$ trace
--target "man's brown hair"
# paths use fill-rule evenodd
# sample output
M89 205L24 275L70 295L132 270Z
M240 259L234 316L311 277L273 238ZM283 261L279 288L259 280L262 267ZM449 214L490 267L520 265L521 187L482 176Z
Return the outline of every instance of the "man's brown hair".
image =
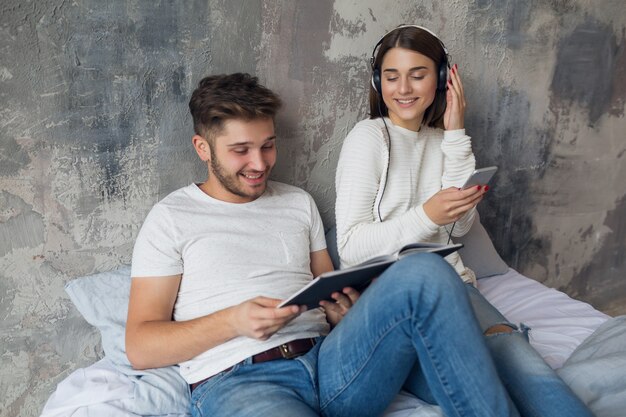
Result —
M222 131L225 121L232 119L251 120L262 118L274 118L282 103L279 96L258 82L258 78L246 73L236 73L232 74L208 76L201 80L192 95L189 104L190 111L193 119L195 133L211 141Z

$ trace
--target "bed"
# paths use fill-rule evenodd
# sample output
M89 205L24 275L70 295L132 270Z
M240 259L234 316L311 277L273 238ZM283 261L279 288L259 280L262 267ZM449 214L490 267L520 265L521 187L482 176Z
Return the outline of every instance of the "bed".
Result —
M610 317L587 304L529 278L508 267L497 254L485 230L478 220L468 234L460 240L465 245L461 253L464 262L477 273L479 290L512 322L525 324L530 327L530 342L544 358L588 405L597 417L623 417L626 406L626 316ZM189 391L176 366L142 371L132 370L124 352L124 328L130 284L130 266L122 266L115 270L74 279L66 285L66 292L86 321L100 330L104 358L85 368L78 369L60 382L44 407L41 417L158 416L181 417L186 415L189 404ZM429 405L406 393L400 392L385 414L385 417L442 417L439 407ZM335 252L332 230L327 237L331 254Z

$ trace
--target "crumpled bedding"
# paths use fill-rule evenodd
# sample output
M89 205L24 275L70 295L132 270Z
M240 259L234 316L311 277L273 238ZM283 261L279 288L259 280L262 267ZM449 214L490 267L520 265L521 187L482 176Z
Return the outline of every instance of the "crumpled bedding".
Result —
M91 366L76 370L61 382L44 407L42 417L64 417L68 416L77 417L135 417L150 416L135 413L140 411L135 403L136 399L135 386L131 378L118 370L109 359L105 357ZM182 417L187 414L167 414L162 417Z
M560 376L589 407L596 416L607 417L622 417L626 415L626 316L619 316L609 320L602 325L572 353L562 368L557 371Z

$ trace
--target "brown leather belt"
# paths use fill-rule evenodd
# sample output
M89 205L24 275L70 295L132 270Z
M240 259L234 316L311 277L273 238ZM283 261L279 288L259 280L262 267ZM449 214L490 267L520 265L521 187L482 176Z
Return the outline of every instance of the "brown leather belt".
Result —
M280 359L291 359L306 354L315 344L315 339L311 338L304 339L299 339L291 341L252 356L252 363L260 363ZM189 385L192 392L193 390L210 378L210 377ZM227 372L235 366L232 366L220 372Z

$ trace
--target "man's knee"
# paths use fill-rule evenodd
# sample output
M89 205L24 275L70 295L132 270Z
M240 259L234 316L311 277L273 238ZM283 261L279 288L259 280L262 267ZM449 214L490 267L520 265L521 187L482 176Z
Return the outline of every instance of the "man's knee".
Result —
M405 285L410 288L418 288L423 285L426 285L430 288L440 288L447 291L453 291L455 286L460 290L464 290L463 284L461 279L454 269L445 259L438 255L429 253L422 253L407 256L402 259L392 266L389 271L390 275L394 275L393 280L396 285Z

